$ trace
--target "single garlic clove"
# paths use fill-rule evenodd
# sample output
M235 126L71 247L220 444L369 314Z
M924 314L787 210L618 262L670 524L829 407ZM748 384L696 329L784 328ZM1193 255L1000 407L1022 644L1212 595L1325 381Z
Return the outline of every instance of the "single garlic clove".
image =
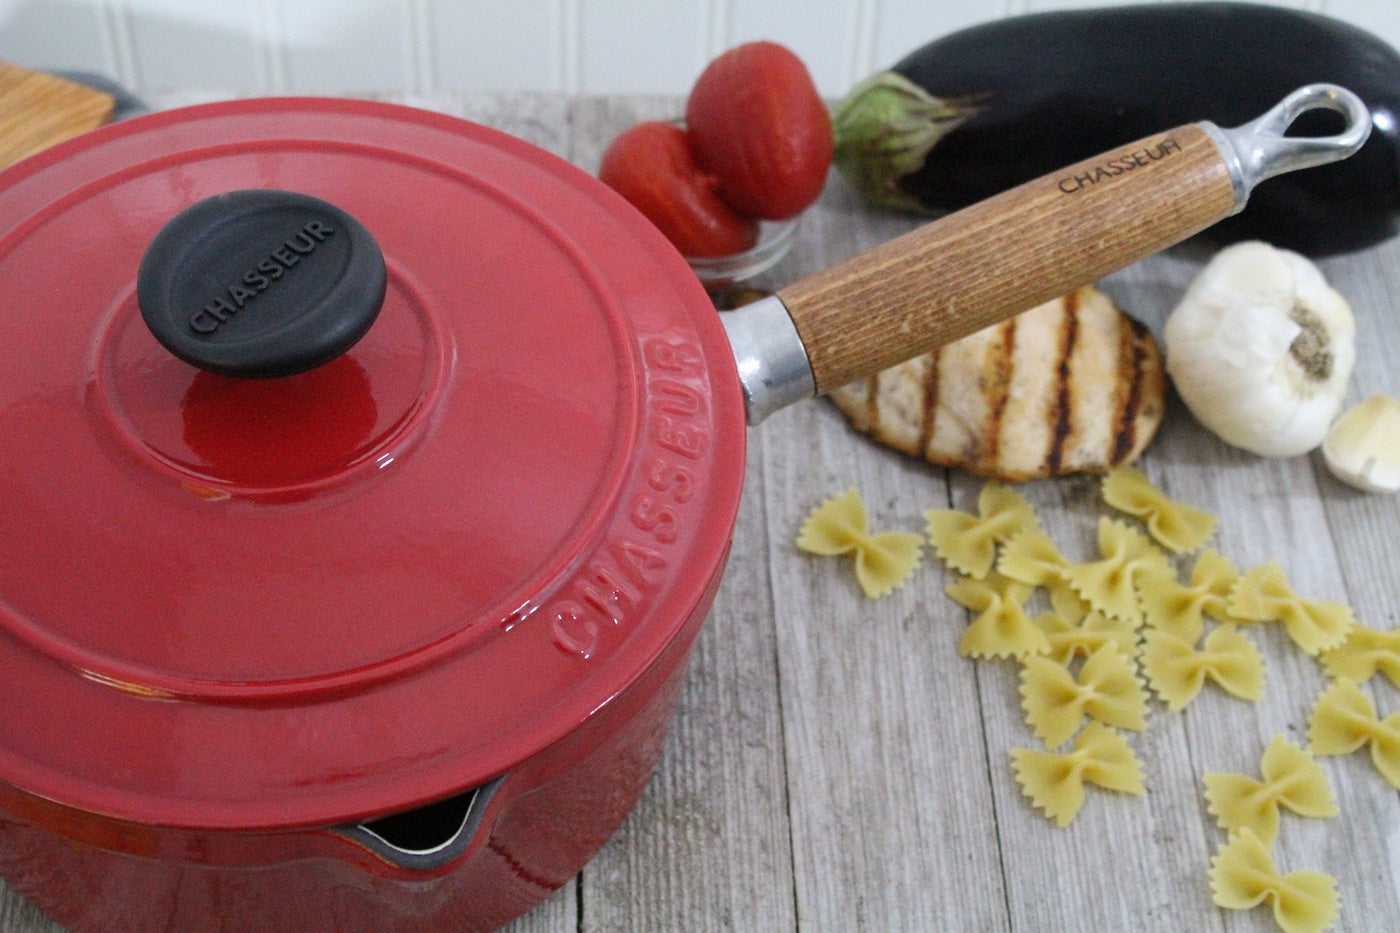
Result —
M1400 489L1400 400L1384 395L1374 395L1344 412L1331 427L1322 446L1324 459L1332 473L1343 482L1367 492L1394 492Z

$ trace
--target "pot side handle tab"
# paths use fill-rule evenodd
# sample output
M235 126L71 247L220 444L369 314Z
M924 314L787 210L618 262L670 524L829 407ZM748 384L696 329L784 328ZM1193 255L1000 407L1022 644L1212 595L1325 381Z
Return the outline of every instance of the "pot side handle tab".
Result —
M915 357L1053 299L1181 241L1242 209L1254 185L1272 175L1343 159L1359 149L1370 133L1370 114L1356 94L1335 85L1316 84L1300 88L1258 120L1227 131L1207 122L1185 125L1134 142L1024 184L921 227L784 288L774 296L722 316L737 358L751 425L799 398L823 393ZM1328 137L1287 137L1283 133L1300 114L1317 108L1339 112L1347 124L1341 134Z

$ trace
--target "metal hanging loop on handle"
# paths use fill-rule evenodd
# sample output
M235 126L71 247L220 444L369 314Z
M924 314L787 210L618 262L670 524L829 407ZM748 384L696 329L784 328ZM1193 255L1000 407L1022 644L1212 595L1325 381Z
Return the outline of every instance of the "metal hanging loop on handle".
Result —
M1318 82L1297 89L1264 114L1238 127L1223 129L1209 122L1201 124L1213 137L1226 159L1235 185L1236 213L1243 208L1252 189L1264 180L1287 172L1319 166L1343 159L1358 151L1368 138L1372 127L1369 110L1358 96L1344 87ZM1331 136L1286 136L1286 132L1299 116L1313 110L1331 110L1341 115L1347 122L1342 132Z

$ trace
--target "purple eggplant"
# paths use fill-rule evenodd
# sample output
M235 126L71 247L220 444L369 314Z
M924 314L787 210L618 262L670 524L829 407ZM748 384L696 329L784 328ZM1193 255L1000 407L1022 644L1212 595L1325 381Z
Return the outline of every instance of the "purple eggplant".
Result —
M836 165L871 202L928 213L952 211L1096 153L1183 123L1208 120L1226 128L1248 122L1298 86L1316 82L1338 83L1359 95L1373 112L1373 132L1361 152L1340 163L1270 179L1257 187L1244 211L1204 234L1221 243L1253 238L1315 256L1355 250L1384 241L1400 227L1400 53L1367 31L1322 15L1279 7L1231 2L1181 2L1033 14L992 21L935 40L856 87L835 112ZM1335 113L1308 113L1289 132L1303 136L1336 133Z

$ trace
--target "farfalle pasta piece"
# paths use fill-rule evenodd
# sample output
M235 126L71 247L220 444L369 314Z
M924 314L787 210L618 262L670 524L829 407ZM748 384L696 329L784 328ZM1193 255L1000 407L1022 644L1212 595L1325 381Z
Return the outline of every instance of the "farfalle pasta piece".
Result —
M1029 527L1013 535L1004 545L996 564L999 573L1028 585L1049 587L1065 579L1065 572L1071 565L1051 539L1037 527Z
M889 593L906 581L920 560L922 539L918 534L894 531L871 534L865 505L858 491L850 488L846 493L828 499L813 509L803 524L796 542L797 548L822 556L853 555L857 581L867 597L875 598Z
M1341 603L1304 599L1294 593L1278 562L1270 562L1247 570L1233 586L1229 602L1229 613L1233 619L1243 622L1260 622L1281 621L1293 642L1308 655L1315 655L1342 644L1357 623L1350 607Z
M955 570L965 575L978 579L985 578L995 563L997 546L1026 528L1039 527L1038 519L1031 504L1017 493L997 483L986 483L979 493L977 516L957 510L930 510L925 513L927 534L936 554Z
M1137 795L1145 793L1142 764L1122 735L1097 722L1092 722L1076 737L1071 752L1057 753L1035 749L1015 748L1010 753L1016 780L1032 803L1063 829L1072 821L1082 807L1086 784L1093 784L1110 790Z
M1147 711L1146 695L1136 676L1133 664L1113 645L1103 645L1086 660L1077 677L1068 668L1045 657L1033 656L1026 658L1020 675L1020 687L1026 719L1036 736L1051 747L1059 745L1079 730L1086 716L1105 724L1135 731L1145 731Z
M1046 636L1047 648L1041 653L1058 664L1067 665L1076 657L1088 657L1106 644L1110 644L1130 659L1136 654L1137 630L1131 623L1109 618L1101 613L1090 611L1076 623L1055 612L1042 613L1033 620L1036 625Z
M1102 484L1104 501L1113 508L1141 519L1154 540L1173 552L1182 553L1196 551L1214 534L1218 523L1216 517L1200 509L1171 499L1163 493L1140 471L1131 467L1119 467L1107 472Z
M1085 619L1093 610L1089 604L1073 587L1066 578L1050 583L1045 587L1052 611L1064 620L1077 623ZM1130 623L1131 627L1136 630L1137 626Z
M1310 751L1315 755L1348 755L1364 746L1369 746L1373 763L1383 776L1394 787L1400 790L1400 711L1380 719L1371 701L1354 681L1342 678L1332 684L1320 694L1309 717L1307 735Z
M1173 711L1180 711L1196 697L1207 680L1215 683L1233 696L1254 701L1262 698L1264 673L1262 657L1252 642L1232 625L1222 625L1211 631L1200 648L1166 631L1151 629L1146 632L1141 659L1144 672L1152 688Z
M1276 923L1287 933L1317 933L1328 928L1335 921L1339 906L1335 879L1327 874L1311 871L1296 871L1283 875L1278 872L1266 845L1250 829L1246 828L1230 836L1212 859L1209 875L1215 904L1223 908L1245 910L1266 902L1271 906Z
M1208 615L1220 621L1228 621L1229 594L1240 574L1232 563L1212 548L1200 553L1193 566L1188 584L1181 584L1170 567L1152 566L1144 568L1138 579L1138 587L1145 623L1152 628L1169 633L1193 645L1198 641L1204 629L1204 616Z
M1338 809L1329 782L1317 761L1304 750L1276 734L1265 751L1261 761L1262 781L1236 773L1207 773L1203 778L1209 812L1216 817L1219 826L1231 833L1248 828L1266 845L1271 845L1277 836L1280 807L1284 807L1299 815L1314 818L1329 818L1337 815Z
M1098 545L1102 560L1070 566L1064 574L1073 588L1095 609L1111 617L1141 624L1144 615L1138 597L1136 579L1140 573L1154 569L1160 572L1171 572L1170 560L1142 534L1124 523L1106 517L1100 519L1098 526Z
M1358 683L1363 683L1379 671L1396 687L1400 687L1400 628L1382 632L1358 624L1352 628L1344 642L1322 654L1320 660L1330 678L1336 679L1344 677Z
M970 658L1021 657L1046 650L1049 645L1045 635L1025 613L1024 604L1031 592L1030 587L997 574L990 574L984 581L966 577L956 580L945 589L947 595L964 607L978 614L965 630L959 646L959 655Z

